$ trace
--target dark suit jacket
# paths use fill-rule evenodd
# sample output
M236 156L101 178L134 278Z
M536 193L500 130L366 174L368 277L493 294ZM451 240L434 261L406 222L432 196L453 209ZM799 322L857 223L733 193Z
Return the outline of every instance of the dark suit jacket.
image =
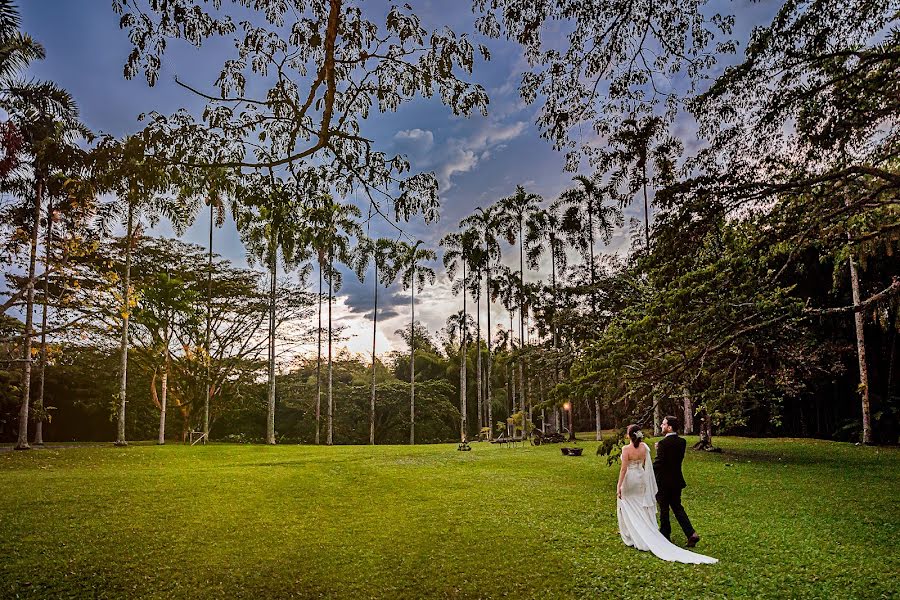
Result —
M669 435L659 441L657 452L653 465L658 488L663 491L670 490L679 490L685 488L686 484L682 472L682 463L685 455L686 441L677 435Z

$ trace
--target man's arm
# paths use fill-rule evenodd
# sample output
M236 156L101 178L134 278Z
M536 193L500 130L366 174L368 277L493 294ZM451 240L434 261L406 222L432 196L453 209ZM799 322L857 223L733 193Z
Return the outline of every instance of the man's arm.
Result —
M665 461L665 450L666 446L665 442L666 438L664 438L656 444L657 453L653 463L654 470L658 473Z

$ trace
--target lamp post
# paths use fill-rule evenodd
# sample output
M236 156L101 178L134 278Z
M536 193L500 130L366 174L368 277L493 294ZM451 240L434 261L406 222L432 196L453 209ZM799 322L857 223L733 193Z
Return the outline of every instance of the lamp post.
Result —
M569 429L569 440L575 440L574 427L571 402L566 401L563 405L564 415L567 411L568 415Z

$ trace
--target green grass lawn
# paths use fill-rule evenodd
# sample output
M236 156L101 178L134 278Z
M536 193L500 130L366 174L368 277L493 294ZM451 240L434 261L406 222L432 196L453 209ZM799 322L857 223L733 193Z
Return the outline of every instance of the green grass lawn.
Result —
M558 445L509 449L476 442L471 453L457 452L453 445L365 447L135 445L127 448L83 447L0 453L0 597L309 598L441 598L445 597L582 598L896 598L900 593L900 452L896 450L796 439L760 440L716 438L724 454L687 453L684 503L703 540L697 550L720 559L718 566L672 565L622 545L617 532L614 491L618 468L593 454L597 443L583 441L584 457L562 457Z

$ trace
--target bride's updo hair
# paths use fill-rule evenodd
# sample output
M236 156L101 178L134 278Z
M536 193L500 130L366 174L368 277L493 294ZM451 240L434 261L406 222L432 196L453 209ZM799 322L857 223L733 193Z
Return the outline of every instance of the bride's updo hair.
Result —
M639 425L635 424L631 424L627 429L627 434L631 440L634 447L639 448L644 436Z

